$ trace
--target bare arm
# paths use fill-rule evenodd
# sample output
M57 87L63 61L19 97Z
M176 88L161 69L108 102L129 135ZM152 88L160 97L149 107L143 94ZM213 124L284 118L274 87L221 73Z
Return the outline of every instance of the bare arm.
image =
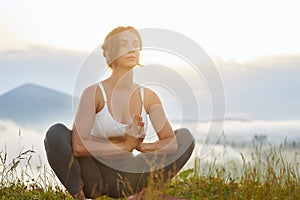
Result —
M159 140L155 142L151 143L146 143L140 142L138 146L137 145L137 150L138 150L145 153L157 151L159 153L169 153L171 154L176 152L177 150L177 141L173 130L166 116L161 102L158 96L152 91L148 89L146 90L145 91L145 104L146 110L148 110L149 116L154 129L158 136Z
M78 109L75 118L72 131L72 143L73 151L74 155L78 157L83 156L89 156L93 155L98 156L102 156L107 158L125 155L134 149L138 142L138 139L130 135L126 134L124 143L113 144L108 140L90 140L90 131L94 121L96 110L98 106L103 107L104 105L102 94L97 85L93 85L85 89L81 97Z

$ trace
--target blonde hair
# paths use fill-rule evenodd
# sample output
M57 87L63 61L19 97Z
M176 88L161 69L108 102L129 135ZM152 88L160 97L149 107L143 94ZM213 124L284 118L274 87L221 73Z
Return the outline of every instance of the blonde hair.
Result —
M121 26L118 27L114 29L110 32L107 35L102 46L103 54L104 57L106 57L106 53L110 53L108 52L113 50L110 49L110 46L107 41L113 36L125 31L127 31L129 30L136 34L137 38L138 37L140 45L140 50L142 50L142 41L141 37L139 33L134 27L130 26L125 26L127 27ZM111 64L108 63L108 60L107 63L110 68L112 68ZM139 63L137 64L141 66Z

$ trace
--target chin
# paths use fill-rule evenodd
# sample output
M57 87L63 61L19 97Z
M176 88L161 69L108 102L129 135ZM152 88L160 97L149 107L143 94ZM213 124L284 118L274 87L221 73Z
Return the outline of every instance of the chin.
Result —
M127 61L123 62L125 61L121 62L123 61L119 61L115 64L118 65L123 68L125 68L129 70L135 67L138 63L139 62L133 61Z
M135 62L133 63L128 63L125 65L127 69L128 68L133 68L138 64Z

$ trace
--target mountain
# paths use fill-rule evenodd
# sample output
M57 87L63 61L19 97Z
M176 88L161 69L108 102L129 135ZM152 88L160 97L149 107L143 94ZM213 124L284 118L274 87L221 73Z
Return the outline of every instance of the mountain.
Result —
M29 83L20 86L7 92L0 97L0 119L8 119L14 121L20 125L33 128L39 128L44 129L56 122L64 123L70 126L73 118L72 101L72 96L61 92L34 84Z

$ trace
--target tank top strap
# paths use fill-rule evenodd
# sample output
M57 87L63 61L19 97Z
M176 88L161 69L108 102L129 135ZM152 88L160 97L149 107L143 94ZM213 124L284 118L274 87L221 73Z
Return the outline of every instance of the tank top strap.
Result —
M142 101L142 106L144 103L144 87L142 86L140 86L140 90Z
M107 103L107 98L105 90L103 85L102 82L99 82L98 85L102 93L104 100L105 103Z

